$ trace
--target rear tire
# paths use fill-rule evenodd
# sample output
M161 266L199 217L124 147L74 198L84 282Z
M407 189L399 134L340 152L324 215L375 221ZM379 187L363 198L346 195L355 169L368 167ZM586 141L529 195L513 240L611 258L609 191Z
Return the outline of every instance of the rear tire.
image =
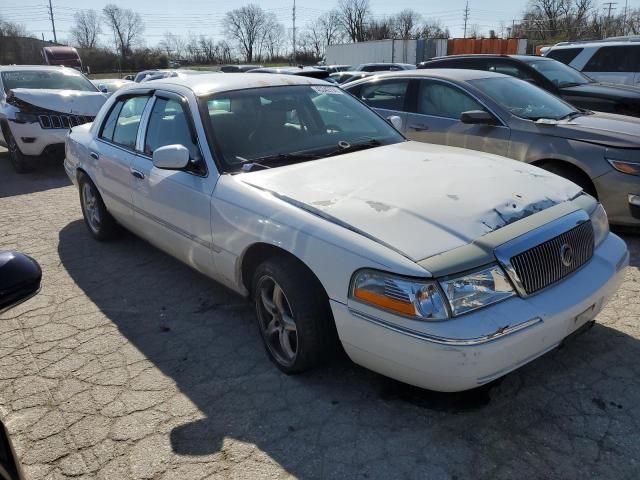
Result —
M90 233L96 240L101 241L109 240L115 237L119 231L119 227L115 220L107 210L101 197L96 187L87 175L81 174L79 177L79 190L81 206L85 223Z
M269 358L282 371L288 374L300 373L316 367L326 361L335 348L337 340L334 334L335 330L327 296L318 281L296 259L283 257L271 257L258 266L253 275L252 290L259 330Z
M22 153L14 137L8 127L5 130L6 141L8 148L10 161L15 171L20 174L27 173L33 170L33 163L32 158Z

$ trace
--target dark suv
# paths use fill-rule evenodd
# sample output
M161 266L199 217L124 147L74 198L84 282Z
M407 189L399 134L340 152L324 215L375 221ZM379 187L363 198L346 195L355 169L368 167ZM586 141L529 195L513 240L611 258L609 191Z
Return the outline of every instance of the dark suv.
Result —
M458 55L438 58L419 64L418 68L446 68L467 69L489 71L506 74L525 80L561 97L568 102L579 108L594 110L604 112L635 116L640 116L640 89L635 87L599 83L574 69L558 61L545 57L517 55L497 55L477 54L475 55Z

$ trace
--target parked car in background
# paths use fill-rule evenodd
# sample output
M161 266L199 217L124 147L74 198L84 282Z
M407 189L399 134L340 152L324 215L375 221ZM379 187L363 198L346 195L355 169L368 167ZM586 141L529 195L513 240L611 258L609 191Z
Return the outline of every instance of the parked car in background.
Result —
M407 141L389 123L340 88L312 77L237 73L157 80L151 88L131 88L114 93L93 124L73 128L67 139L66 172L79 189L80 203L89 233L99 241L115 236L119 223L208 276L254 300L257 321L268 356L284 373L300 373L321 363L339 340L353 361L398 380L434 390L453 391L473 388L498 378L556 347L568 336L585 330L622 281L630 257L624 242L609 232L605 210L576 184L538 168L493 155L456 148Z
M333 80L338 84L345 84L351 81L367 77L373 75L373 72L355 71L342 71L340 72L332 73L329 77Z
M388 71L407 70L412 70L416 69L416 65L403 63L386 63L369 63L361 64L352 69L353 71L376 72Z
M58 66L64 66L76 69L77 70L82 71L82 62L79 54L76 48L67 46L47 46L42 48L42 55L44 60L47 65Z
M91 83L98 88L101 92L109 95L121 88L125 86L134 82L130 80L112 78L110 79L99 79L91 80Z
M184 77L192 75L197 75L201 74L212 73L213 72L197 70L181 69L173 70L170 69L166 70L160 70L148 73L138 83L142 83L154 80L177 77Z
M402 117L402 131L408 138L424 142L462 147L510 157L540 167L569 179L600 200L606 209L612 224L640 227L640 119L625 116L581 111L551 94L527 82L498 73L455 69L429 70L410 72L397 72L374 76L348 85L344 88L386 117L393 115Z
M15 170L20 173L26 172L35 166L39 157L45 155L62 159L64 155L64 139L70 127L92 121L107 98L87 78L75 69L63 67L17 65L15 66L0 66L0 145L7 147L9 151L9 158Z
M258 68L262 68L262 65L225 65L219 68L221 72L228 73L238 73L247 72L254 69Z
M635 86L640 85L640 36L632 36L630 37L615 37L602 40L571 42L562 42L555 45L545 51L545 56L562 62L586 74L597 81Z
M325 70L331 74L345 71L349 70L353 67L350 65L316 65L315 68Z
M270 68L260 68L251 70L247 73L262 73L281 74L308 77L318 79L326 79L330 76L328 71L312 67L272 67Z
M515 56L478 54L444 57L421 63L418 68L460 68L489 71L506 74L527 81L561 97L576 107L604 112L636 116L640 116L640 88L601 83L597 82L576 70L562 63L550 58L535 56Z

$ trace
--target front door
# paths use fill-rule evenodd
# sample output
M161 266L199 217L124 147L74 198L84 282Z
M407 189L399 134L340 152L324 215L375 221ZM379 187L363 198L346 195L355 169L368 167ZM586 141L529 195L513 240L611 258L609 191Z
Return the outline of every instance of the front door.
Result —
M149 114L139 147L140 153L135 157L132 169L134 186L134 203L135 217L146 239L190 265L204 272L211 273L213 269L212 249L212 235L210 210L211 198L218 174L208 171L193 126L193 121L187 101L181 97L170 93L156 92L152 105L148 106ZM190 165L181 170L168 170L155 167L152 160L154 150L160 147L175 144L184 145L190 152Z
M482 151L507 156L509 148L510 129L503 125L497 118L497 125L481 125L465 124L460 121L461 114L467 111L478 110L489 111L486 107L458 86L436 80L419 80L416 100L413 104L413 112L408 113L405 134L408 138L418 141L459 147Z

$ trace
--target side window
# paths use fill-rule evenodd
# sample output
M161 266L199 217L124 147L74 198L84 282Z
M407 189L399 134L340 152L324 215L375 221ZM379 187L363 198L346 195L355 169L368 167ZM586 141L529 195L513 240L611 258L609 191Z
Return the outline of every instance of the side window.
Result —
M488 66L487 70L494 72L508 75L528 81L533 80L530 74L522 68L516 64L500 61L488 61Z
M192 133L189 125L188 114L180 103L175 100L158 97L151 112L145 137L144 149L144 153L151 156L154 150L163 146L176 144L180 144L186 147L190 153L190 159L199 161L202 157L196 141ZM224 108L224 105L217 105L215 106Z
M404 106L409 80L391 80L393 81L374 82L365 85L361 88L359 97L366 103L373 108L377 108L400 111L404 110Z
M121 109L124 102L120 101L114 105L106 119L102 127L100 138L110 141L114 140L113 139L113 135L115 128L116 122Z
M585 49L582 48L562 48L553 50L547 53L546 57L552 58L561 62L568 65Z
M462 113L471 110L486 110L484 107L470 96L458 88L447 84L429 81L421 81L418 96L417 113L428 115L455 119L459 119Z
M637 72L640 58L640 47L636 46L610 46L608 47L602 47L598 49L583 69L586 72Z
M137 96L135 97L129 97L118 101L110 113L103 125L100 137L104 139L131 149L135 148L138 130L142 114L149 98L148 96Z

